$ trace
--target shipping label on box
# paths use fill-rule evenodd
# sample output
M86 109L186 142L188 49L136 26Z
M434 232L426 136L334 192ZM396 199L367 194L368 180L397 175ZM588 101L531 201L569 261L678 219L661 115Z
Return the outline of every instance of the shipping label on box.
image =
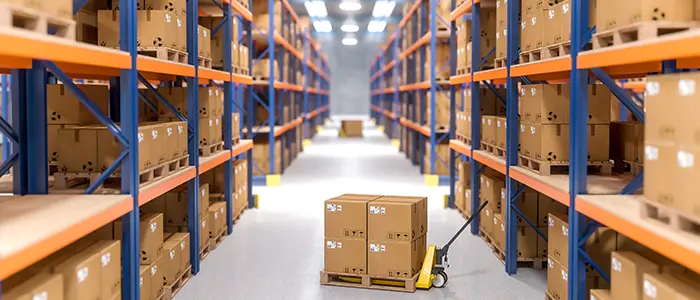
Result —
M367 238L368 203L373 199L361 199L345 198L342 196L325 200L325 222L324 233L326 238ZM376 213L380 213L378 209L369 209L370 215L376 210Z
M324 257L324 271L328 272L332 272L363 275L367 274L367 241L364 239L342 238L325 238Z
M568 255L569 251L568 246L568 238L569 234L568 219L565 215L557 213L549 213L548 223L548 253L551 259L555 260L561 264L566 268L568 268Z
M417 209L418 204L410 202L401 202L383 201L380 199L370 203L368 209L368 239L379 241L411 241L419 236L420 227L419 213Z
M368 275L402 278L411 278L420 271L427 246L426 237L427 236L423 235L412 241L375 241L371 240L367 242L367 255Z

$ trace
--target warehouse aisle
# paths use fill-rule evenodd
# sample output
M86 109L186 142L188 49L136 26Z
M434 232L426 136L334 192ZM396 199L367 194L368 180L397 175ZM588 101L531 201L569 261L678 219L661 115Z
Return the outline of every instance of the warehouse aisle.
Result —
M343 193L361 193L429 196L429 224L428 243L444 244L465 220L454 211L442 209L445 188L426 187L417 169L374 127L366 127L364 139L338 139L337 134L338 124L333 124L317 135L312 144L292 165L282 177L281 186L270 188L255 188L260 197L260 209L245 212L240 223L234 226L233 233L202 264L200 274L194 277L177 296L175 300L200 299L220 300L225 299L263 300L300 299L485 299L493 300L506 299L542 300L546 286L545 272L521 268L517 276L510 277L505 274L503 266L481 239L466 233L452 246L450 254L449 282L446 288L418 291L414 294L325 286L319 285L319 271L323 266L323 201Z

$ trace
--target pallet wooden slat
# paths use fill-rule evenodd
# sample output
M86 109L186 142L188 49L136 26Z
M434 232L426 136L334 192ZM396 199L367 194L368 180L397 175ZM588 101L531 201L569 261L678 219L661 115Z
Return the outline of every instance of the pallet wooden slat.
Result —
M518 165L531 171L544 176L548 176L554 174L569 174L569 161L558 161L554 162L537 160L521 155L519 155ZM587 172L590 174L596 174L609 176L612 175L612 163L609 161L602 161L598 162L594 161L587 161Z
M659 203L645 200L641 207L641 218L648 220L653 220L666 226L671 228L672 230L684 232L694 236L700 238L700 217L679 210Z
M26 34L28 32L33 32L37 34L49 36L51 35L69 40L76 40L76 22L71 19L65 19L14 3L0 3L0 26L3 30L16 31ZM49 28L55 29L55 33L49 34Z
M199 156L203 157L207 157L212 155L213 154L218 152L223 151L223 142L219 142L212 145L210 145L204 146L199 148Z
M408 292L413 293L416 289L415 284L418 278L419 274L414 275L412 278L397 278L377 276L351 274L328 272L321 270L320 273L320 284L325 285L372 289L394 291ZM386 285L375 282L372 280L378 280L395 283L397 285ZM353 282L340 279L343 277L358 279L362 282ZM402 283L404 287L397 286Z
M192 277L191 270L191 266L188 266L178 277L171 285L165 286L163 300L172 300L177 294Z
M174 49L166 47L159 47L155 48L151 47L138 47L138 54L155 58L161 60L169 61L184 64L188 64L188 53Z
M692 21L646 21L628 25L594 34L592 39L593 49L606 48L625 44L633 42L655 39L661 36L674 33L685 31L689 29L700 27L700 22Z

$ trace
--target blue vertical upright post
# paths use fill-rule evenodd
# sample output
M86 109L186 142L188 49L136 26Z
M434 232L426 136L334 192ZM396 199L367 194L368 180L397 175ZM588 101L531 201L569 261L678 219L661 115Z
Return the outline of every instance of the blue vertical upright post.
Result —
M437 19L436 6L437 0L429 0L430 30L431 35L430 44L430 52L429 63L430 67L429 71L430 75L430 104L430 119L429 123L430 135L430 150L430 165L429 174L436 174L436 92L436 58L437 36Z
M308 66L310 52L310 48L308 38L307 40L304 34L303 45L304 53L302 67L302 72L304 84L303 97L303 112L304 116L303 131L303 138L310 138L309 131L310 121L307 116L309 112L309 95L308 91L309 87Z
M453 208L455 207L455 184L456 178L455 151L450 147L448 156L449 165L450 191L448 199L448 207ZM457 55L456 50L459 45L457 45L456 36L456 30L455 21L453 20L449 22L450 32L450 56L449 67L451 76L456 75L456 59ZM455 139L456 123L456 107L455 86L450 84L449 88L450 98L449 140ZM440 0L443 1L450 1L450 11L454 11L456 6L456 0ZM464 180L464 178L460 178L460 180Z
M136 61L137 55L137 37L136 2L127 0L120 0L120 49L130 54L131 58L131 65L129 69L120 70L121 126L122 135L128 140L128 148L123 150L128 151L128 155L122 163L121 168L121 192L132 196L132 210L122 217L122 294L124 299L131 299L138 300L140 288L139 283L140 274L139 265L140 261L139 240L139 207L138 194L139 190L138 161L138 142L137 134L138 130L137 79Z
M206 233L202 233L200 229L199 192L199 160L198 99L198 26L198 1L194 0L188 0L187 5L187 39L188 61L190 65L194 66L196 76L187 78L187 94L188 116L187 114L188 127L194 129L188 142L189 164L195 167L197 176L188 182L188 230L190 234L190 259L192 267L192 274L198 274L200 267L199 246L199 236Z
M28 135L24 121L26 118L26 112L27 82L26 77L28 72L23 69L13 69L11 72L12 81L11 86L11 106L12 114L11 123L17 137L17 143L14 143L12 147L13 153L17 153L18 157L13 166L13 193L17 195L23 195L28 193L27 188L27 151L26 151Z
M25 123L27 132L31 134L32 138L27 139L27 146L25 150L27 154L27 192L30 194L48 194L48 170L47 125L46 116L47 112L46 77L46 67L39 61L33 60L31 69L27 70L27 74L26 111Z
M245 120L245 124L248 135L252 138L253 128L255 121L255 101L253 97L253 90L252 86L248 86L245 90L244 96L246 97L246 104L245 106L247 111ZM253 170L254 166L253 149L249 149L246 154L247 162L247 190L248 208L253 208L255 204L253 193ZM254 49L252 36L253 26L252 22L247 22L247 26L245 26L246 34L246 43L249 50L247 59L249 74L252 72L253 56ZM248 7L253 7L253 0L248 0Z
M394 90L393 97L393 105L389 110L397 116L393 121L393 125L391 129L390 139L396 138L397 133L398 129L398 120L399 98L399 78L398 67L400 63L399 58L399 45L400 37L399 39L401 33L398 26L396 28L396 33L397 37L394 39L393 44L392 50L393 54L393 58L396 63L394 64L392 76L393 76L393 86Z
M224 149L228 151L232 150L232 123L233 103L235 94L232 82L228 81L224 83L224 113L222 118ZM225 42L223 44L224 71L231 74L233 70L232 63L232 43L227 41L233 41L233 26L234 18L232 9L229 3L223 3L224 16L226 20L224 26L223 36ZM233 227L232 218L233 220L233 203L232 199L233 189L233 173L232 158L224 162L224 199L227 207L226 214L227 234L231 234Z
M471 91L471 99L466 101L471 101L471 116L472 120L471 125L471 146L472 150L476 150L480 149L481 133L481 117L480 82L473 79L475 71L481 70L481 42L479 38L472 38L472 62L470 87ZM474 215L473 221L470 230L473 235L479 235L479 228L480 216L475 212L478 212L480 205L480 165L473 159L470 165L471 183L471 211ZM476 3L472 0L472 37L481 37L481 3Z
M518 156L518 131L519 127L518 116L518 79L510 76L511 66L515 61L518 55L520 24L518 17L520 13L520 0L510 0L507 5L507 47L506 60L507 76L506 89L507 93L506 118L507 142L506 146L507 150L506 165L506 199L508 199L508 203L505 208L506 218L506 238L505 269L507 274L515 274L517 270L517 218L513 208L514 202L513 198L516 194L517 182L510 178L510 166L517 166Z
M1 93L2 101L2 118L6 120L9 123L13 122L10 118L10 112L11 108L9 107L10 103L9 94L10 85L9 80L10 77L7 75L0 75L0 82L2 94ZM2 162L6 161L10 157L11 153L12 146L9 139L3 134L2 141Z
M275 32L275 26L274 22L275 14L275 0L268 0L268 8L269 12L268 25L268 37L269 73L268 98L269 100L268 106L269 110L268 115L269 130L268 134L269 152L269 173L270 175L275 173L275 135L274 131L276 123L276 116L275 112L276 104L276 92L274 83L277 81L275 74L274 62L276 58L276 46L274 38Z
M588 70L577 70L578 55L582 50L588 30L588 18L589 12L588 0L572 0L571 5L571 69L570 76L571 80L570 93L570 168L569 172L570 180L569 235L569 262L568 299L585 299L586 291L586 269L584 263L579 254L579 240L585 233L585 217L576 210L576 195L587 194L587 160L588 138L587 130L588 120L588 100L587 96Z

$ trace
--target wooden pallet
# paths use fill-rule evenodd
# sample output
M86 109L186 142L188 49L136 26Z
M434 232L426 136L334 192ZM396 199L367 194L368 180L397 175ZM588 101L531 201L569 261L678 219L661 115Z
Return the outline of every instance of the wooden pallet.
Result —
M598 49L624 45L632 42L650 40L669 34L685 31L689 29L700 27L700 22L690 21L646 21L628 25L594 34L592 39L593 49Z
M643 171L643 164L638 163L629 161L621 160L614 160L613 172L629 176L635 176Z
M240 143L240 137L234 137L232 140L232 145L236 145Z
M199 156L203 157L207 157L212 155L213 154L223 150L223 142L219 142L214 144L202 147L199 148Z
M471 146L471 138L468 138L460 134L456 134L456 136L457 140L463 143L468 146Z
M519 154L519 161L518 165L541 175L546 176L554 174L569 174L569 161L559 161L553 162L536 160ZM608 176L612 174L612 163L609 161L594 162L596 161L588 161L587 166L588 174L595 174Z
M496 156L501 158L505 160L506 158L506 150L503 148L497 146L493 146L493 152L490 152Z
M455 206L458 211L464 218L468 220L471 214L464 209L460 207L456 206Z
M75 41L76 37L76 22L71 19L65 19L14 3L0 3L0 27L2 31L16 32L25 35L29 32L33 32L40 35L51 36ZM56 33L49 33L49 29L54 29Z
M396 291L413 293L416 289L415 284L418 278L419 274L414 275L412 278L399 278L376 276L351 274L328 272L321 270L320 273L320 284L325 285L372 289L392 291Z
M675 231L681 231L700 238L700 217L679 210L659 203L646 200L642 203L641 212L641 218L648 220L652 220L661 223Z
M223 241L227 235L227 231L228 227L226 225L223 230L215 237L211 237L210 235L209 244L209 251L213 251L218 248L218 247Z
M265 76L252 76L253 81L269 81L269 77Z
M139 173L139 181L140 187L147 185L166 177L188 166L188 161L189 155L188 155L164 163L154 167L145 170ZM86 183L90 184L98 179L102 174L102 172L54 172L54 188L62 190L73 188ZM120 174L116 172L106 179L102 185L98 187L98 190L103 189L105 184L109 185L114 182L120 183Z
M494 66L496 69L501 68L505 68L506 66L506 64L507 58L496 58L494 61Z
M456 75L462 75L471 74L471 66L466 66L468 67L461 67L456 69Z
M552 296L551 295L548 290L545 290L545 300L559 300L557 299L556 299Z
M480 149L490 153L495 153L494 146L488 143L484 143L482 140Z
M156 48L144 47L143 48L139 47L138 54L155 58L159 60L169 61L184 64L188 64L188 53L184 52L174 49L166 47L160 47Z
M247 68L240 68L238 74L243 75L250 75L249 73L249 69Z
M542 59L549 59L561 57L565 56L570 55L571 51L571 44L570 40L565 42L547 46L540 47L541 55Z
M518 268L532 268L538 270L542 270L547 268L547 258L526 258L518 257L516 263ZM505 253L493 243L492 250L495 256L505 265Z
M173 284L165 286L164 291L164 295L163 300L172 300L177 293L182 289L187 282L191 279L192 275L191 270L191 266L188 266L178 277L173 283Z
M202 68L212 69L212 60L213 59L200 56L198 58L198 66Z
M479 231L480 236L483 241L491 248L495 247L492 238L480 228Z
M200 257L200 261L204 261L208 256L211 252L211 251L208 246L207 246L202 249L201 249L199 253Z
M240 219L243 214L247 209L247 206L243 206L239 211L235 212L234 211L233 222L231 223L235 224L238 224L240 221Z

